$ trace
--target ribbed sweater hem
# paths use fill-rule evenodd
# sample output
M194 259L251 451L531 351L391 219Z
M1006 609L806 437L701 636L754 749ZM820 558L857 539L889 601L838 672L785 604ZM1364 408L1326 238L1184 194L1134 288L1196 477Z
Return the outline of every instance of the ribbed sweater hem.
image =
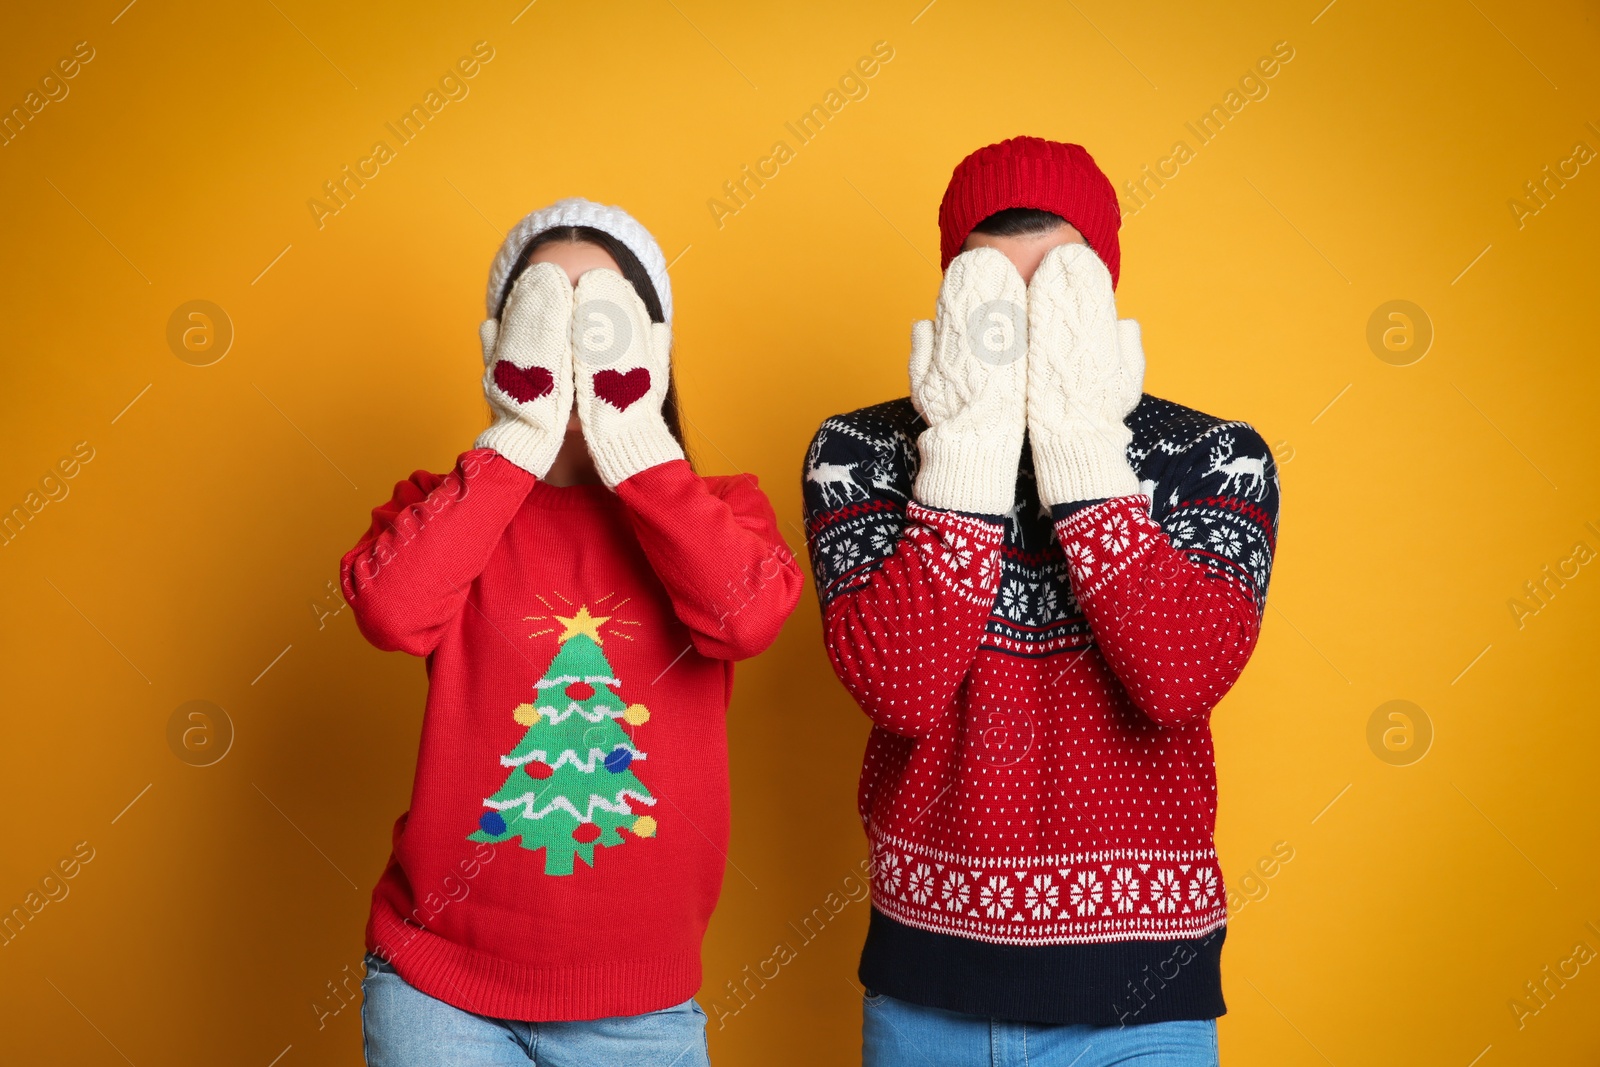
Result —
M454 943L423 928L406 924L381 896L375 899L366 930L366 948L389 961L403 980L420 991L463 1010L494 1018L536 1022L571 1021L643 1014L679 1004L695 994L701 983L701 963L698 945L677 952L581 964L547 965L517 963Z

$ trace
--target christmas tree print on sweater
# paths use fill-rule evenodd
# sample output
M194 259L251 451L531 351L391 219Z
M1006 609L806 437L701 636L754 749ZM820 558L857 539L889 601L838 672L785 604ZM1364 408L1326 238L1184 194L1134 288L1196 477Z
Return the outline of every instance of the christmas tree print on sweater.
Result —
M553 616L564 625L557 652L542 678L535 683L537 698L514 709L514 720L528 728L521 741L499 761L510 770L499 790L485 799L478 830L468 835L468 840L497 843L519 838L523 849L544 850L546 875L572 875L575 857L593 867L595 845L616 846L628 840L618 831L626 829L637 838L653 838L657 820L635 810L635 806L653 806L656 801L634 772L634 763L646 759L617 720L636 726L648 720L650 714L643 704L625 704L612 689L619 684L601 647L600 627L611 617L592 615L584 604L571 616Z

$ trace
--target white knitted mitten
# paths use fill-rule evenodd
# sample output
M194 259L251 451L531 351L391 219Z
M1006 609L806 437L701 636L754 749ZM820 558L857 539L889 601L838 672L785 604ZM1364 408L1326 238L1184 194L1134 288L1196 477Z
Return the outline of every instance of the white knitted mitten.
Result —
M1098 256L1085 244L1063 244L1049 251L1028 285L1029 347L1027 393L1027 423L1040 499L1047 505L1138 494L1139 482L1125 454L1132 435L1124 420L1140 399L1144 366L1137 322L1117 320L1110 274Z
M493 449L509 461L542 479L548 472L563 443L573 399L571 332L573 289L565 271L551 262L531 265L518 279L509 295L500 322L490 317L480 327L486 370L482 385L496 420L477 438L476 447Z
M1025 424L1026 355L1028 330L1025 283L1010 260L995 248L979 247L956 256L944 274L934 320L913 323L910 363L911 400L929 426L918 436L922 460L914 488L915 499L926 505L947 510L993 515L1006 513L1013 507Z
M572 330L577 407L589 450L604 484L612 488L637 472L684 456L683 450L666 425L661 408L668 386L671 328L662 323L652 323L645 305L630 282L614 271L600 267L582 274L577 285Z

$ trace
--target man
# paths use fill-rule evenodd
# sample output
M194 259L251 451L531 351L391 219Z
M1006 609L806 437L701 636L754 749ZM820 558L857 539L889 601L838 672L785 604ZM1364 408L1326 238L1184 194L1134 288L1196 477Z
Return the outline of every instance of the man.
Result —
M827 419L812 442L804 478L807 532L829 656L840 679L873 721L857 798L874 857L873 909L859 974L866 991L863 1049L867 1067L975 1064L1215 1064L1227 903L1213 845L1215 782L1208 714L1237 679L1257 640L1277 533L1278 483L1271 453L1254 429L1141 393L1144 363L1137 323L1115 318L1120 215L1112 185L1081 146L1017 137L976 151L956 167L939 212L944 277L934 319L912 326L911 396Z

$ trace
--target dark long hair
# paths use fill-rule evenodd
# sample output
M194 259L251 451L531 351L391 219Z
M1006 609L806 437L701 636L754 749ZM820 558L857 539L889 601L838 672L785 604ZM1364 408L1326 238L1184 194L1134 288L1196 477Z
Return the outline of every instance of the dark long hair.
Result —
M660 323L665 321L659 296L648 273L638 258L626 245L605 231L586 226L563 226L542 232L529 242L510 272L497 301L494 317L501 318L510 292L517 279L527 268L534 252L545 245L555 243L587 243L601 248L617 263L621 274L634 288L644 304L652 322ZM668 383L662 406L663 418L673 436L689 456L681 424L680 409L674 376L669 364Z

